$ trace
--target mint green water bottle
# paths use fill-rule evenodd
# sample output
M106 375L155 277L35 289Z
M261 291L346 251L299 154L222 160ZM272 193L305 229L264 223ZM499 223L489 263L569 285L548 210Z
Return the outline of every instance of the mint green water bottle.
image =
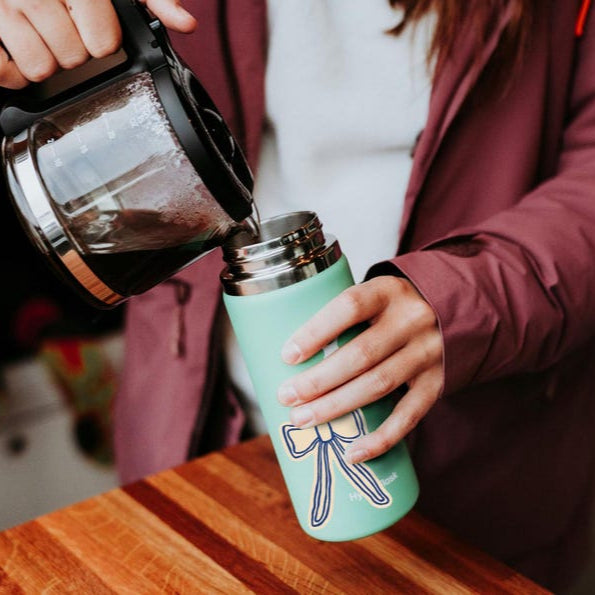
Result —
M224 291L224 301L250 374L299 523L306 533L321 540L338 541L357 539L387 528L401 518L413 507L419 492L418 482L405 444L401 442L387 453L365 463L349 464L343 456L347 448L356 438L377 428L393 409L390 399L386 398L331 421L309 429L299 429L289 422L289 409L278 402L277 391L281 382L321 360L331 350L327 348L301 364L292 367L281 360L281 348L290 335L324 305L354 282L346 259L334 237L324 237L318 217L313 212L297 212L262 221L260 238L257 242L248 234L239 234L224 246L224 256L227 266L221 275ZM336 349L355 336L357 331L348 331L338 338Z

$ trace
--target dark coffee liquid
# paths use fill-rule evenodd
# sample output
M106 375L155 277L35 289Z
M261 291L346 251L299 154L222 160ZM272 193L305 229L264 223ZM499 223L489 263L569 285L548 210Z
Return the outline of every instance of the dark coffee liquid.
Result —
M125 297L140 294L168 278L195 260L207 251L216 246L214 242L202 242L198 241L175 247L164 248L159 250L145 250L114 253L100 253L83 255L84 261L103 282L116 292Z
M175 215L169 212L162 213L156 210L138 209L100 210L89 209L74 217L68 219L66 226L77 244L83 247L83 252L94 253L117 253L142 250L156 250L184 245L197 239L225 235L230 229L223 213L218 219L213 213L191 213L190 216Z
M142 293L168 278L212 249L222 244L226 239L244 228L227 218L218 220L216 212L194 213L190 220L183 218L172 219L168 212L164 214L155 211L124 209L126 210L104 212L100 218L82 215L70 222L70 229L74 237L80 239L88 250L80 255L94 273L112 290L125 297ZM257 214L256 219L248 218L244 224L251 236L258 233L259 223Z
M261 241L261 223L260 214L257 206L254 201L252 204L252 215L248 217L245 221L245 230L253 239L255 243Z
M192 218L172 218L170 214L138 209L125 209L120 211L106 211L99 217L85 213L70 221L69 229L79 244L88 247L80 255L94 273L112 290L125 297L142 293L174 274L206 252L222 243L223 239L235 231L236 227L230 220L217 220L213 213L193 214Z

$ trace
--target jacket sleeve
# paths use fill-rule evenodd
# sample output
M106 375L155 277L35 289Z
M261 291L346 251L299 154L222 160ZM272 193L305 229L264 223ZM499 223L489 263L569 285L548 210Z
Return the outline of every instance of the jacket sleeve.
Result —
M527 195L514 207L503 211L475 226L457 230L422 249L398 256L391 261L377 265L371 269L369 276L397 271L411 280L436 312L444 341L445 395L467 386L518 373L546 369L577 347L595 337L595 34L595 18L591 10L589 32L580 40L566 126L564 131L557 173Z

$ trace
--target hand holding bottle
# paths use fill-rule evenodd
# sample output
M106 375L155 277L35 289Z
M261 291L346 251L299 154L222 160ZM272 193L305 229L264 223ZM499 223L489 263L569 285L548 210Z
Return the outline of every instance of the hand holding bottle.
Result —
M380 427L351 445L347 455L351 463L369 460L387 451L411 431L439 398L443 382L442 339L433 310L408 280L383 275L347 289L325 306L290 338L283 348L282 357L286 363L297 364L317 353L349 328L359 323L368 322L369 328L312 367L293 377L281 385L278 396L281 403L292 407L291 422L298 427L310 427L333 419L381 398L407 382L409 390Z
M31 82L41 82L60 69L71 69L82 64L92 57L106 57L119 49L121 42L121 31L116 13L110 0L0 0L0 86L12 89L19 89ZM165 26L179 32L191 32L196 24L194 17L181 7L178 0L144 0L143 4L161 20Z

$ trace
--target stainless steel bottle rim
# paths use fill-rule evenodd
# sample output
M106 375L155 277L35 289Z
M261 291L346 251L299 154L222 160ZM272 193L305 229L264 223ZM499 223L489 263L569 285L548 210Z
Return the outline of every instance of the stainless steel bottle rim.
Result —
M260 237L256 239L246 232L242 232L232 237L223 247L223 256L227 266L221 274L221 279L225 292L230 295L252 295L272 291L312 277L336 263L342 254L338 241L332 236L325 236L322 230L322 225L316 214L310 211L301 211L285 214L264 220L260 224Z
M67 270L85 290L89 292L93 298L106 305L114 305L124 300L124 297L115 292L99 279L84 261L67 235L51 206L51 202L36 165L27 131L24 131L15 137L2 139L2 158L5 164L7 178L12 197L18 209L20 218L30 237L41 251L49 258Z

